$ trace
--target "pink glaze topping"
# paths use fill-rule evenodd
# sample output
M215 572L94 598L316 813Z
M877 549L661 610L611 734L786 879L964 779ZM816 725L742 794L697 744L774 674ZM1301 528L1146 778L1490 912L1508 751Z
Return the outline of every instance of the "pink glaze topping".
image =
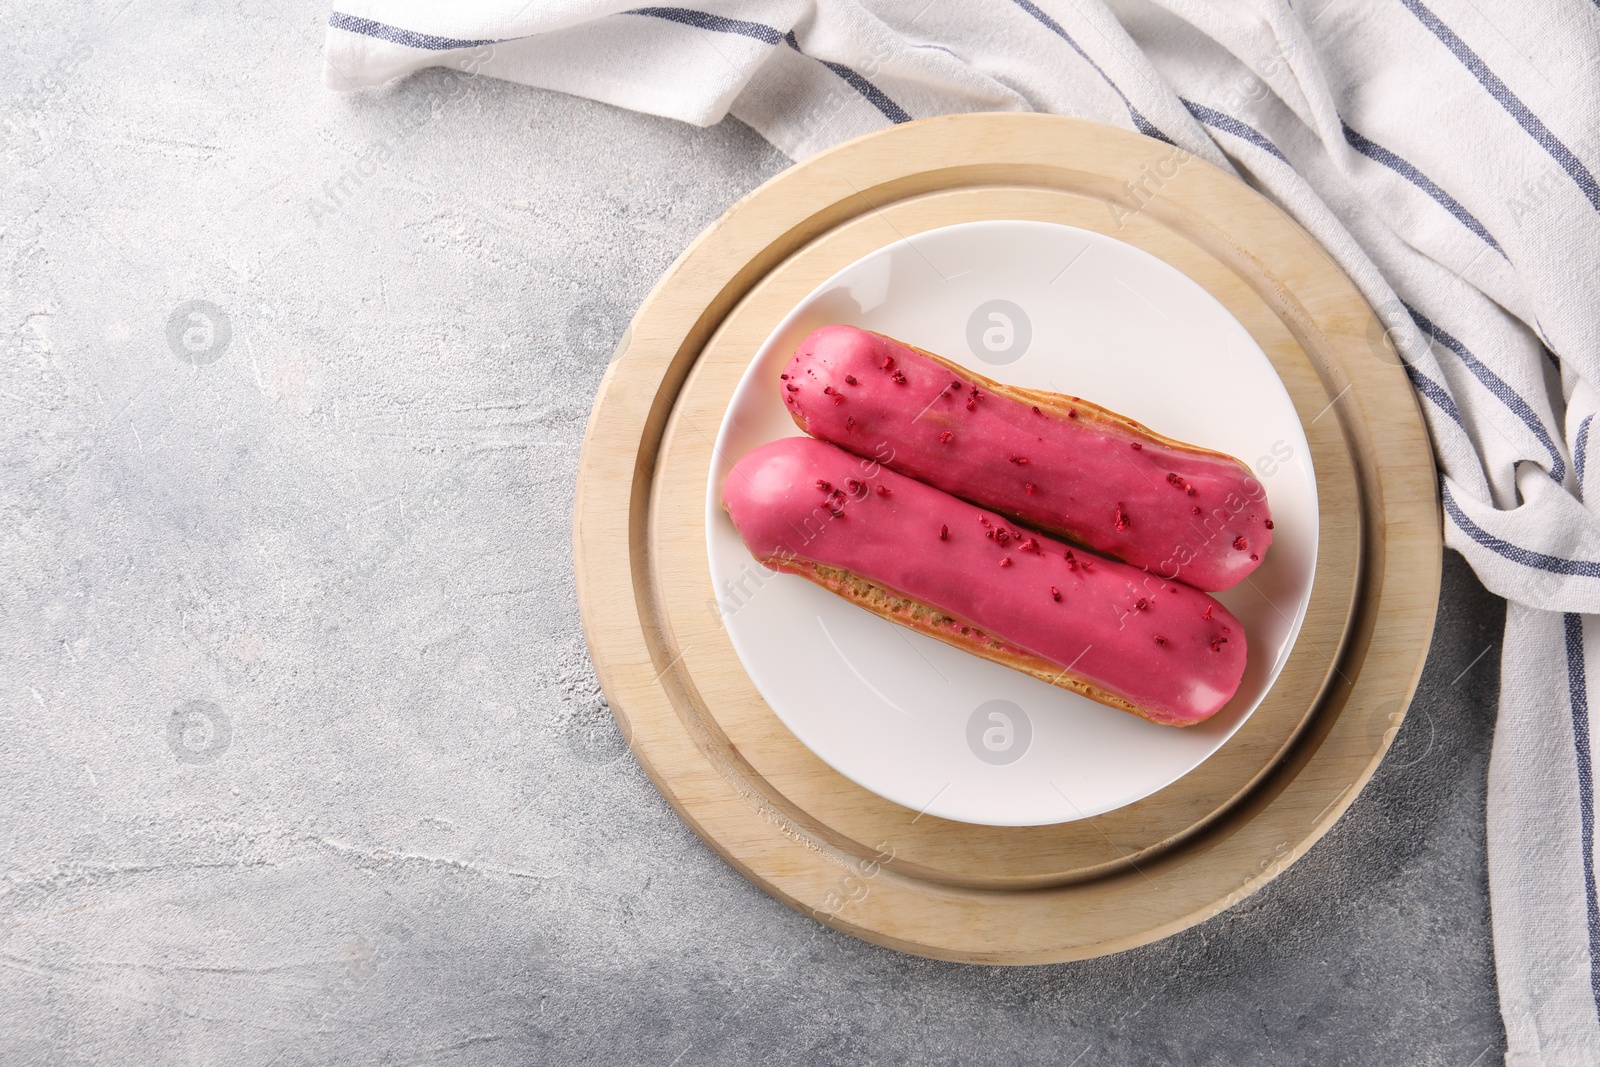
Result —
M1211 716L1228 702L1240 684L1248 653L1242 625L1208 594L1142 570L1076 549L824 442L795 436L764 445L741 458L723 483L723 503L748 548L761 562L796 572L812 564L842 569L962 621L1017 650L1027 651L1139 706L1147 718L1174 725L1190 725Z
M780 382L783 398L797 424L805 431L951 493L1203 591L1230 588L1256 569L1272 541L1272 520L1263 487L1238 460L1220 454L1174 447L1089 404L1060 413L1077 398L1060 398L1054 410L980 387L969 378L891 339L846 325L818 328L799 345Z

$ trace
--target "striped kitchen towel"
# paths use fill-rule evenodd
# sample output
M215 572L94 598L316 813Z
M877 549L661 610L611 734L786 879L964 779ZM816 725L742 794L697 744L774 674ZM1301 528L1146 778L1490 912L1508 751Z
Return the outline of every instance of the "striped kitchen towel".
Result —
M447 65L707 126L732 113L796 160L884 125L956 111L1037 110L1113 123L1174 144L1238 175L1271 197L1320 240L1380 312L1422 402L1440 466L1447 542L1467 557L1485 584L1511 602L1502 654L1502 695L1489 781L1488 840L1496 958L1511 1064L1600 1064L1600 908L1597 904L1591 690L1600 643L1600 492L1590 502L1585 482L1600 360L1600 0L1558 0L1531 6L1503 0L940 0L778 0L641 7L601 0L361 0L331 14L327 30L326 79L337 89L374 85L428 66Z

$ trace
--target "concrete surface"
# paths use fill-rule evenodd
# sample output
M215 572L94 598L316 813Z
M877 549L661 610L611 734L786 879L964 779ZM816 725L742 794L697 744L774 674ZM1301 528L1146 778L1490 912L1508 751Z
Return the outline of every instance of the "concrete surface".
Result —
M12 59L0 73L0 246L5 353L0 369L0 774L0 1063L17 1064L1007 1063L1490 1064L1501 1057L1486 903L1482 810L1503 611L1454 557L1422 695L1386 766L1334 833L1266 891L1218 919L1150 948L1079 965L1001 971L929 962L868 946L795 915L739 878L678 821L632 761L602 705L584 651L568 556L572 483L588 406L613 343L649 285L701 228L785 161L737 124L702 131L518 87L435 72L374 95L340 97L320 88L320 5L93 4L70 15L7 0Z

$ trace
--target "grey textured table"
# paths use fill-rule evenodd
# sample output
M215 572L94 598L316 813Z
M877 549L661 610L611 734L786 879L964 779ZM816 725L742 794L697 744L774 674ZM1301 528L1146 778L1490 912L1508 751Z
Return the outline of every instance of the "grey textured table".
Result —
M1501 1057L1485 884L1482 813L1503 610L1453 555L1423 690L1385 766L1342 823L1299 864L1239 908L1163 943L1085 964L1010 970L951 965L899 955L827 930L771 900L727 867L674 816L629 756L597 692L576 610L569 550L573 480L589 404L613 344L648 287L698 231L785 161L744 127L699 130L515 86L432 71L384 92L345 98L320 88L320 6L166 10L146 0L67 17L14 2L5 11L13 58L0 74L3 472L0 476L0 641L5 663L0 797L0 1063L82 1064L912 1063L1489 1064Z

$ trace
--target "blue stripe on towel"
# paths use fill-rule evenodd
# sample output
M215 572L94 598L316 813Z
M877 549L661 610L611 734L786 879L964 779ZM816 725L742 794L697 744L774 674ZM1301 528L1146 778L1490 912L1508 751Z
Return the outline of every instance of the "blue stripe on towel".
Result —
M335 11L329 14L328 25L333 28L417 49L439 51L479 47L502 42L492 39L474 40L448 38L419 33L401 28Z
M1567 661L1567 668L1580 806L1581 848L1586 895L1591 994L1600 1020L1600 902L1597 897L1594 863L1594 788L1591 754L1582 617L1574 612L1563 615Z
M1573 460L1578 488L1581 495L1583 489L1589 428L1594 415L1592 413L1582 418L1576 438L1573 454Z
M775 28L759 23L719 16L698 10L670 7L643 7L626 11L621 13L659 18L702 29L751 37L769 45L777 45L785 36Z
M1056 21L1029 0L1013 0L1019 7L1066 42L1080 57L1084 59L1119 97L1125 105L1136 128L1140 133L1176 146L1175 142L1142 115L1127 96L1109 77L1105 72Z
M1479 527L1460 509L1446 485L1442 485L1442 499L1446 513L1458 527L1474 541L1513 562L1556 574L1593 578L1600 577L1600 563L1556 557L1526 549L1498 538Z
M1204 124L1230 134L1252 144L1287 164L1288 160L1284 154L1272 141L1255 129L1233 117L1180 97L1180 100L1195 118Z
M805 55L792 31L786 33L764 24L720 16L693 9L670 7L644 7L629 10L622 13L658 18L705 30L746 36L770 45L786 43L796 52ZM884 92L852 68L816 57L808 56L820 63L858 92L890 121L897 124L911 121L911 116Z
M1465 430L1464 421L1453 399L1445 389L1401 357L1401 363L1416 390L1434 403L1455 422Z
M1528 403L1513 388L1479 360L1459 341L1410 305L1402 302L1405 308L1421 329L1458 356L1469 370L1527 426L1549 453L1551 465L1549 476L1559 484L1565 477L1566 465L1552 436Z
M1360 153L1394 171L1426 193L1471 231L1504 257L1506 253L1483 225L1455 199L1410 163L1393 152L1357 132L1341 119L1345 140Z
M869 81L854 70L844 65L814 57L808 57L815 59L852 87L871 103L890 121L897 124L911 121L911 115ZM795 52L804 54L794 34L791 30L783 38Z
M805 55L792 31L783 32L764 24L720 16L693 9L674 7L643 7L622 12L628 14L658 18L701 29L746 36L770 45L785 43L798 54ZM911 121L911 115L869 80L850 67L809 55L858 92L890 121L897 124Z
M1577 184L1596 210L1600 210L1600 186L1591 173L1577 158L1526 106L1462 39L1419 0L1400 0L1414 16L1439 39L1534 140L1549 153Z

